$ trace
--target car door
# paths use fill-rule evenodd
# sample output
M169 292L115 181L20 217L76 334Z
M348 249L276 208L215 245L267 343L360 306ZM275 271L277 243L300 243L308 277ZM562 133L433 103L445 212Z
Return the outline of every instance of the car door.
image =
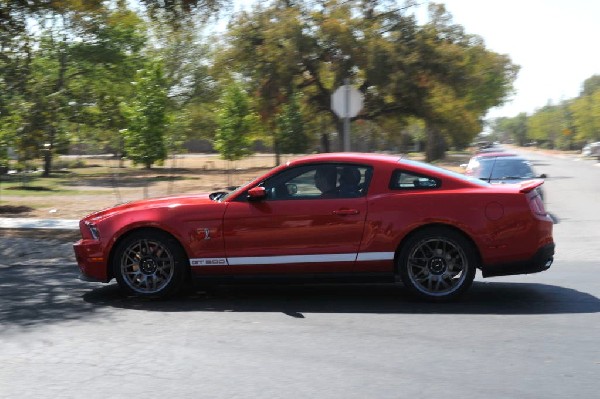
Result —
M248 199L243 195L228 205L224 218L225 249L228 263L232 272L241 273L271 273L275 274L298 273L322 273L345 272L353 270L363 233L367 210L367 202L364 194L359 192L356 196L342 195L324 195L316 189L314 179L318 165L309 165L287 170L260 184L265 188L266 196L262 199L253 201ZM339 176L347 165L334 165ZM362 167L361 172L364 177L367 168Z

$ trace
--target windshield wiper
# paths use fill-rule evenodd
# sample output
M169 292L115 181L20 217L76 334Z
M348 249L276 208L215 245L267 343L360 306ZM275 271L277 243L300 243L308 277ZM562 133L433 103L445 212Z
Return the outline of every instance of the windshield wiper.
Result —
M514 180L529 179L533 179L533 177L515 176L502 176L504 177L496 178L492 178L492 180Z

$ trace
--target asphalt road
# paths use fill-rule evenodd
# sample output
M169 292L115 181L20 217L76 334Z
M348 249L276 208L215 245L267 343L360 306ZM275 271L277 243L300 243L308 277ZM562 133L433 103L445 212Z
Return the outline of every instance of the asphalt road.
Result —
M80 282L73 264L0 265L0 398L256 398L595 398L600 390L600 168L594 161L568 157L547 156L536 153L530 155L539 173L550 175L545 185L548 210L554 215L557 256L550 271L533 275L483 279L478 274L475 284L461 302L443 305L422 303L409 298L402 287L375 285L366 286L222 287L208 294L201 292L182 299L160 302L122 298L115 286Z

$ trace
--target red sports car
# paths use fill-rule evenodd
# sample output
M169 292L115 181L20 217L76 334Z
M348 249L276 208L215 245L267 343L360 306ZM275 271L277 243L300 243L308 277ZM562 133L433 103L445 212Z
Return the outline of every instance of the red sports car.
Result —
M84 279L107 282L115 277L123 291L141 296L164 297L178 292L192 279L208 281L237 280L244 277L306 281L401 282L413 293L428 300L443 301L456 298L470 287L478 267L484 277L541 272L550 267L554 255L553 225L536 190L543 180L526 181L519 184L494 185L430 165L386 155L341 153L306 156L282 165L231 193L177 196L131 202L89 215L80 221L82 239L73 246Z

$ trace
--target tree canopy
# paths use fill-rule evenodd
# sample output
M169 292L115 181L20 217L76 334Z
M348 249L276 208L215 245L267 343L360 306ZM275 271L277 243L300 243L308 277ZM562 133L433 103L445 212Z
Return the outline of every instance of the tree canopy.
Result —
M581 148L585 143L600 141L600 75L594 75L582 82L582 89L578 97L561 101L559 104L548 104L529 115L523 113L513 118L499 118L491 124L491 133L507 140L511 139L520 144L533 141L550 148L569 149Z
M330 96L348 78L364 94L365 108L356 119L379 121L392 118L401 121L409 117L421 118L427 123L436 143L439 136L459 146L467 143L481 130L483 117L489 108L502 104L510 93L518 69L507 57L487 50L482 40L476 36L465 34L460 26L452 24L451 18L443 6L433 4L430 9L431 21L423 26L419 26L414 15L410 14L411 2L398 9L396 2L327 0L315 3L280 1L257 5L250 11L238 13L230 23L226 45L216 61L231 73L240 73L248 81L259 102L260 116L269 121L288 100L292 92L299 91L305 92L305 100L316 113L328 113L333 125L340 127L339 118L330 110ZM442 156L443 152L431 152L430 160Z
M134 4L125 0L103 1L2 1L0 12L0 162L6 163L9 148L16 154L19 164L43 156L46 175L51 171L53 153L111 152L120 156L125 154L146 167L163 160L169 151L178 151L191 139L206 140L228 160L249 154L253 141L259 139L277 152L322 151L338 148L342 122L330 108L331 93L348 79L363 94L365 107L353 120L354 146L365 151L398 149L407 143L426 142L427 160L441 158L448 146L464 147L481 129L487 109L501 104L509 97L518 69L507 56L490 51L480 37L465 32L440 3L430 5L428 22L420 23L414 15L415 3L410 0L403 4L390 0L277 0L255 3L251 9L233 14L223 35L206 36L203 31L213 16L226 16L230 0L141 0ZM573 123L581 132L595 128L594 121L581 116L593 100L597 82L591 80L584 90L587 101L569 108Z

